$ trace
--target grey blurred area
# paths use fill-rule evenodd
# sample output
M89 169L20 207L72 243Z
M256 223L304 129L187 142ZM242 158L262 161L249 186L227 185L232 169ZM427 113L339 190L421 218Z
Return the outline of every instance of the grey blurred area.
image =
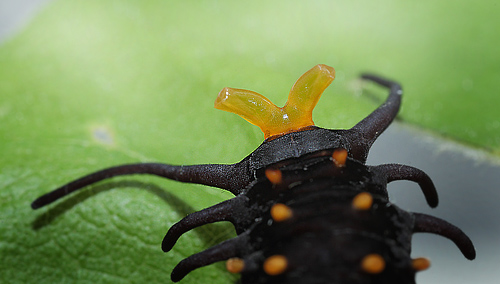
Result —
M376 142L370 153L368 164L399 163L410 165L421 169L428 173L434 181L440 196L440 205L435 209L430 209L425 202L423 195L417 185L411 182L399 181L391 183L389 187L391 201L405 210L430 214L446 220L459 227L471 237L477 249L477 259L473 261L466 260L452 242L439 236L427 234L418 234L414 237L413 257L430 257L432 265L429 270L418 274L417 283L453 283L498 283L500 274L498 269L500 262L500 207L497 202L500 198L500 159L489 157L488 153L471 149L401 123L394 123ZM0 0L0 44L21 30L40 9L50 1L47 0Z
M28 24L31 19L43 6L49 2L49 0L0 0L0 43L12 36L19 31Z
M367 164L399 163L413 166L424 170L433 180L439 194L440 202L436 209L430 209L426 204L422 193L417 185L408 181L399 181L391 183L388 188L391 201L405 210L433 215L443 219L461 228L473 240L478 255L474 261L466 260L452 242L442 237L430 234L414 234L412 257L428 257L432 265L429 270L418 274L416 283L483 283L487 284L499 283L500 245L500 207L497 202L500 198L500 159L491 156L487 153L469 148L454 142L449 141L410 126L395 122L375 143L369 156Z

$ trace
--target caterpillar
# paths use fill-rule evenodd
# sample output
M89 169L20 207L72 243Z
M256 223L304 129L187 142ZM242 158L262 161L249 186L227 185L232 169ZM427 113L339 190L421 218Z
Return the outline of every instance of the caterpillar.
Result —
M453 241L467 259L475 259L475 249L469 237L455 226L439 218L424 214L404 211L389 201L386 184L396 180L408 180L418 183L429 206L437 207L438 197L434 184L428 175L419 169L407 165L389 164L370 166L365 164L370 147L377 138L391 123L398 113L401 103L402 89L399 83L375 75L365 74L360 77L389 89L389 95L383 104L350 129L333 130L316 127L312 120L312 112L322 93L335 78L335 69L320 63L300 77L292 87L286 105L280 108L258 93L242 89L224 88L217 97L215 107L222 110L233 112L261 128L265 138L264 142L244 159L235 164L173 165L157 163L144 163L120 165L95 172L71 182L36 199L31 206L36 209L51 203L85 186L116 176L135 174L150 174L183 182L194 183L217 187L231 192L235 197L187 216L171 227L162 241L162 251L169 252L181 235L196 227L215 222L228 221L234 225L237 236L182 260L171 272L171 281L178 282L193 270L220 261L225 261L229 272L241 274L241 283L359 283L391 283L406 284L415 283L415 273L429 267L430 263L426 258L411 258L411 238L414 233L425 232L440 235Z

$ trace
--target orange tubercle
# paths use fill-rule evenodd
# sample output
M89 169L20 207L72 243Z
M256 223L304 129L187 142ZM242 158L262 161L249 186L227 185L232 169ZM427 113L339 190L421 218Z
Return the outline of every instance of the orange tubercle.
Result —
M277 203L272 206L270 211L272 219L277 222L280 222L285 221L289 219L293 216L293 212L291 208L286 205L281 203Z
M282 174L280 170L279 169L275 169L269 168L265 170L265 174L267 178L272 184L276 185L281 183L282 181Z
M372 274L378 274L382 272L385 268L385 261L383 257L378 254L370 254L365 256L362 260L361 265L362 270L367 273Z
M366 210L370 209L373 203L373 198L371 194L367 192L361 192L354 197L352 203L353 208L357 209L358 210Z
M430 266L430 260L426 258L416 258L412 260L412 266L415 271L422 271L428 269Z
M226 261L226 268L229 272L234 273L238 273L242 272L245 266L244 260L243 260L239 258L231 258Z
M335 78L335 69L326 65L320 64L314 67L301 76L292 87L286 105L280 108L263 96L255 92L247 90L230 88L224 88L219 94L214 104L215 108L235 113L239 115L251 123L260 127L266 139L272 136L281 135L291 132L299 131L306 127L315 125L312 119L312 112L321 95L326 88Z
M273 276L282 274L287 268L288 266L288 261L286 257L282 255L274 255L266 259L263 265L263 269L266 274Z
M336 167L343 167L345 166L348 154L347 150L345 149L336 149L333 153L332 155L333 161Z

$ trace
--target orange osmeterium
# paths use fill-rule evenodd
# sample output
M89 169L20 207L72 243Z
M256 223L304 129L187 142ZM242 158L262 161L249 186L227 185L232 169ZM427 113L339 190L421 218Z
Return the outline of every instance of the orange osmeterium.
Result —
M224 88L219 94L215 102L215 108L235 113L239 115L251 123L260 127L264 134L265 138L277 135L282 135L291 132L299 131L306 127L315 125L312 119L312 112L322 93L326 88L335 78L335 69L326 65L320 64L314 67L301 76L292 87L287 102L284 107L278 107L262 95L252 91L240 89Z

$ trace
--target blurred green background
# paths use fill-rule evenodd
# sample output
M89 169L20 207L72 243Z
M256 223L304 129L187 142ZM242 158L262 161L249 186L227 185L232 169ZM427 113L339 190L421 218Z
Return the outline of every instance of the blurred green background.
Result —
M181 184L152 177L121 178L95 186L47 208L32 212L29 205L34 198L72 179L107 166L140 161L158 161L176 164L231 163L239 161L262 142L260 130L235 115L214 110L213 103L218 92L225 86L252 90L267 96L278 105L283 105L291 86L300 75L318 63L334 66L338 77L325 92L314 112L315 125L327 128L347 128L363 118L383 100L386 91L368 86L370 96L360 95L367 88L356 78L360 72L370 71L396 79L402 83L405 93L400 119L438 134L487 151L494 155L500 155L500 117L498 113L500 72L499 4L495 1L272 1L91 1L51 1L26 29L0 45L0 253L2 258L0 281L14 283L166 283L174 265L183 258L232 236L232 227L222 224L200 228L181 238L174 250L166 255L160 251L160 243L168 227L190 212L210 206L231 196L217 189ZM235 278L224 270L223 263L194 271L181 283L232 283Z

